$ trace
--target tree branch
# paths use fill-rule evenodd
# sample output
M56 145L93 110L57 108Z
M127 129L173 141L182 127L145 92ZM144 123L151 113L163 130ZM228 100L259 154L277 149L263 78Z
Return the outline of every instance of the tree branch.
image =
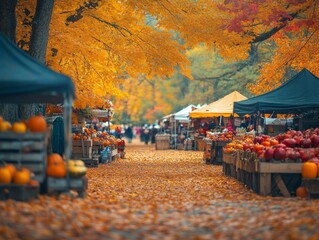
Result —
M101 22L111 26L116 29L125 37L126 37L126 34L124 32L128 33L131 37L133 35L129 30L116 24L117 23L111 23L100 18L93 15L89 15L93 18Z
M76 13L71 15L67 17L65 24L68 26L71 23L73 23L80 20L82 17L83 19L82 13L87 10L96 8L101 0L91 0L89 1L84 3L84 6L80 6L77 10L76 8ZM66 12L62 12L61 14L68 13Z
M309 6L304 9L300 9L297 11L293 13L289 14L289 17L285 17L280 19L279 22L279 26L277 26L267 32L261 34L255 37L255 39L250 43L255 43L264 41L268 39L283 28L287 26L287 23L293 20L301 13L309 9L311 7Z

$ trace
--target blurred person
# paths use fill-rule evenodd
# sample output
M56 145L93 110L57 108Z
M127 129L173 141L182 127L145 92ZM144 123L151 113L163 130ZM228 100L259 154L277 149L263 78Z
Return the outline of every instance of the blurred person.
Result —
M144 141L146 145L148 145L150 138L150 132L148 128L146 127L143 132L144 132L143 136L144 134Z
M130 125L126 128L125 133L125 135L128 140L128 143L131 143L132 142L133 134L133 130L131 125Z
M155 127L155 124L153 124L151 131L151 144L155 144L155 137L158 131Z
M115 137L117 138L121 138L121 132L122 132L120 127L118 126L116 126L115 133Z

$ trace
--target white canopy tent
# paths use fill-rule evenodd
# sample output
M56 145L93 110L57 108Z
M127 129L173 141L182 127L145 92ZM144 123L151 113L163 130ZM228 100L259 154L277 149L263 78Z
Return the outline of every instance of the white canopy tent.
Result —
M194 111L194 110L199 108L202 107L204 107L199 104L197 105L190 104L190 105L186 107L175 113L166 116L163 118L170 119L169 121L173 123L173 129L172 129L174 140L174 147L176 150L177 144L177 123L190 123L190 119L189 116L190 112Z

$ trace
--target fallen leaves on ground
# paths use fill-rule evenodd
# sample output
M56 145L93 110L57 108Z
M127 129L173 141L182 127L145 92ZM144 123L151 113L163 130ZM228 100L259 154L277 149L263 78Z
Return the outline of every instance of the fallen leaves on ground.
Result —
M0 201L0 239L154 239L275 239L319 239L319 200L307 200L295 198L269 197L263 197L254 193L237 181L223 174L221 166L203 164L201 151L155 150L154 145L127 144L125 159L119 159L111 163L88 169L89 184L86 198L75 198L63 194L58 197L44 195L35 200L28 202L17 202L12 200Z

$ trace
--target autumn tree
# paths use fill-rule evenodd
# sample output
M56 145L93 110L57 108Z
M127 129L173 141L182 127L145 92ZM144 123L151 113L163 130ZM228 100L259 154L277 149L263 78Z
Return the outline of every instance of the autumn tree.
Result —
M318 75L319 73L316 63L318 59L318 29L319 25L318 18L318 1L312 0L295 0L273 1L267 0L249 1L227 0L222 9L233 16L231 21L227 27L230 31L235 32L244 37L249 36L246 42L252 46L262 41L271 48L275 44L274 54L271 60L261 65L260 75L257 82L248 84L249 90L254 94L260 94L271 90L279 86L291 76L291 71L298 71L305 68Z
M146 79L144 83L158 86L158 81L166 80L176 76L177 84L183 85L179 88L181 96L188 97L192 83L188 80L194 78L206 83L212 81L211 91L216 93L217 87L232 88L231 81L241 81L238 87L254 80L254 76L260 75L257 84L252 83L248 85L253 95L272 89L285 80L286 72L291 69L296 70L305 67L316 74L318 70L314 68L313 59L317 60L317 48L316 44L318 23L317 16L317 0L283 0L279 1L263 0L228 0L222 1L200 0L196 1L188 0L155 1L141 0L106 1L102 0L68 0L55 2L51 20L47 56L47 64L55 70L71 76L76 86L77 99L74 106L78 108L101 106L106 98L124 98L123 90L128 79L139 79L142 75ZM31 24L36 16L35 1L20 0L18 5L18 40L19 46L32 50L28 45L31 34ZM190 52L196 56L195 51L199 46L203 46L214 53L222 65L230 64L230 68L203 69L206 74L191 73ZM257 59L268 51L274 52L273 58ZM182 77L174 75L177 69ZM254 72L247 79L248 72ZM155 101L153 96L149 101ZM151 104L151 110L156 108Z
M34 20L30 25L31 29L30 31L29 54L33 57L40 63L45 64L45 60L48 37L49 27L54 0L38 0L34 1L36 6ZM9 37L11 41L16 42L16 15L15 13L17 4L17 0L9 1L11 0L5 0L1 1L0 10L0 32L2 32ZM0 109L3 115L7 120L14 121L18 119L26 119L32 115L34 115L36 110L37 110L36 105L26 105L24 104L17 106L10 104L1 104Z

